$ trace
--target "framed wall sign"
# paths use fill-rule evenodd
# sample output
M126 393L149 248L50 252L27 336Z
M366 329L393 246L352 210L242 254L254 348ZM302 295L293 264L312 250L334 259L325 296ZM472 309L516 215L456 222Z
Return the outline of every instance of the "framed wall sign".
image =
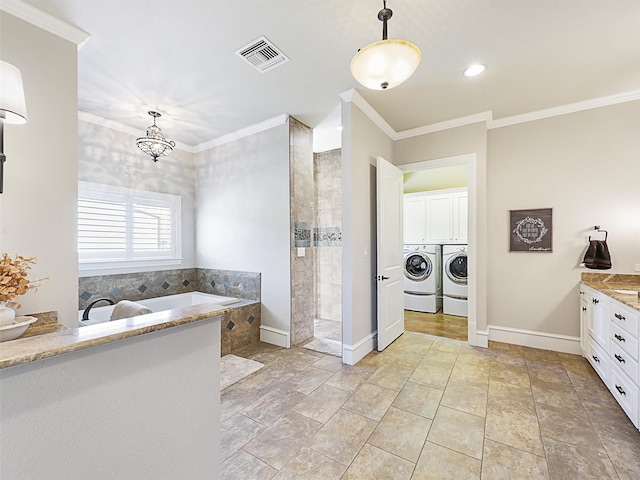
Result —
M519 210L510 210L510 252L552 252L552 208L545 209Z

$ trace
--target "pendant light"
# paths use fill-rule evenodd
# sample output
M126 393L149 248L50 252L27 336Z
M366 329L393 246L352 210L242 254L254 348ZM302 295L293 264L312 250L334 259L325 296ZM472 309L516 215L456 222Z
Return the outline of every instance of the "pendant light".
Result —
M166 140L159 127L156 126L156 118L160 118L161 114L155 111L149 111L148 114L153 117L153 125L148 127L146 132L146 136L138 138L136 141L137 146L145 153L151 156L156 163L159 157L165 156L172 152L176 142Z
M378 14L378 19L383 22L383 29L382 40L371 44L359 50L351 61L350 70L355 79L365 87L376 90L383 90L392 88L404 82L414 73L421 61L421 52L415 44L405 40L387 38L387 22L392 16L393 10L386 8L386 0L383 0L383 8Z

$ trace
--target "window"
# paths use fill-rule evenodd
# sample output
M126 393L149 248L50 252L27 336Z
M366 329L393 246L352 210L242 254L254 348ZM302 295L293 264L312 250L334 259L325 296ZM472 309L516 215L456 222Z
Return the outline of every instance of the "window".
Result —
M116 268L125 266L178 263L181 259L180 229L181 196L145 191L79 181L78 206L78 253L81 270L85 269Z

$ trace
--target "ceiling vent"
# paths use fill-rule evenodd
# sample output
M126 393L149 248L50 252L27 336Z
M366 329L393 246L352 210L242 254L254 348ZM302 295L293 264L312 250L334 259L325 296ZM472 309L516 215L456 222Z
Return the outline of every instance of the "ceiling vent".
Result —
M266 37L263 36L234 52L259 71L263 73L289 61L289 58L284 55L274 44L269 41Z

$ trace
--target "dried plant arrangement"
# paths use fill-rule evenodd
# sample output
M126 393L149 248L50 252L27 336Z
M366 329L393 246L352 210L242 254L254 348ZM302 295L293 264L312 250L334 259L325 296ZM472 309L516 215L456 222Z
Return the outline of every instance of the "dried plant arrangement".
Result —
M42 285L42 281L50 278L48 277L33 280L29 280L28 273L32 265L36 263L36 257L24 257L20 255L14 255L13 258L7 253L3 253L0 259L0 303L3 303L12 308L21 308L21 304L13 300L18 297L25 294L30 290L36 291Z

